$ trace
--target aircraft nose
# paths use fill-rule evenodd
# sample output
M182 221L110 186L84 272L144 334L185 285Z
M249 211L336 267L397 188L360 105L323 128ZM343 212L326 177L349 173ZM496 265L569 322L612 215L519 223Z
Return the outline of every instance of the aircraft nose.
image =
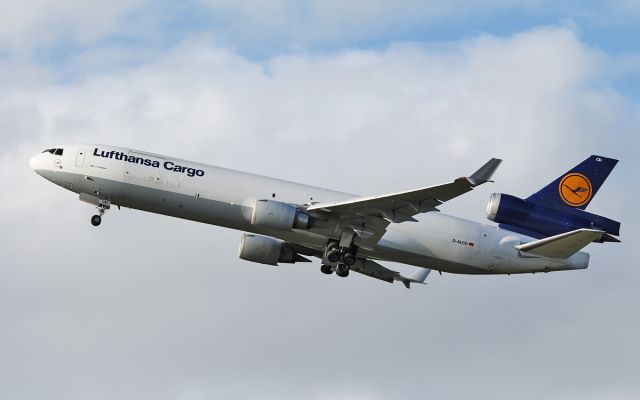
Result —
M33 171L34 170L35 170L36 161L35 160L36 156L34 156L30 158L29 163L29 164Z
M29 160L30 167L37 172L41 170L45 169L44 163L43 156L42 154L38 154L34 156Z

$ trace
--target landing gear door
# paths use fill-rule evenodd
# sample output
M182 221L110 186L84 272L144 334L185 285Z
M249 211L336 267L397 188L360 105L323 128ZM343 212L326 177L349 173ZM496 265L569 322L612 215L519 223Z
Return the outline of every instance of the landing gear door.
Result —
M78 167L83 167L84 165L85 156L86 150L82 149L78 149L77 152L75 163L75 166Z

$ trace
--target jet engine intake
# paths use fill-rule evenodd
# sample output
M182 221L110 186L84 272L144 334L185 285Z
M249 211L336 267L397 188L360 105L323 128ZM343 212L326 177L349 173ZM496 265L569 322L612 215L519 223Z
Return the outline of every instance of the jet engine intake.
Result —
M251 219L252 225L280 230L305 229L309 228L309 215L299 209L295 205L271 200L259 200L255 203Z

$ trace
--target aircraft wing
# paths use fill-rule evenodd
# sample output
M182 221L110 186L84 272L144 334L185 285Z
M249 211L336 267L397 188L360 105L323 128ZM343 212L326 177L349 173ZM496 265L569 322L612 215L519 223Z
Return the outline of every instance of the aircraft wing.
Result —
M372 249L384 233L388 224L409 221L417 221L412 217L417 214L432 211L438 211L437 206L469 191L479 185L490 181L492 175L501 163L500 159L492 158L479 169L469 177L464 177L456 179L452 182L400 192L376 196L361 197L334 202L320 203L309 206L306 210L324 213L328 219L338 219L344 227L352 229L358 239L357 244L366 248Z
M371 277L392 283L395 281L401 281L408 290L411 283L418 283L423 284L427 277L431 271L431 269L424 268L420 268L409 277L405 277L398 272L389 269L373 261L364 259L358 259L354 265L350 267L351 270Z

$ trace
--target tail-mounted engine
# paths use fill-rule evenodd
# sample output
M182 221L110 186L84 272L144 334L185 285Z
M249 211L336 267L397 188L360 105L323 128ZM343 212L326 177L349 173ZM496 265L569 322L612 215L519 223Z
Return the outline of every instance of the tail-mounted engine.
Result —
M255 204L252 215L251 220L252 225L280 230L303 229L307 229L310 224L310 219L309 215L299 209L294 205L286 203L269 200L258 200Z
M487 208L487 218L492 221L507 225L505 228L537 238L547 237L583 228L602 230L613 235L619 235L620 223L616 221L578 209L571 208L561 209L546 207L536 203L518 198L509 194L493 193L490 198Z
M239 258L253 262L271 265L277 265L279 263L311 262L308 259L296 253L289 244L280 240L270 237L244 233L241 238L239 250Z

